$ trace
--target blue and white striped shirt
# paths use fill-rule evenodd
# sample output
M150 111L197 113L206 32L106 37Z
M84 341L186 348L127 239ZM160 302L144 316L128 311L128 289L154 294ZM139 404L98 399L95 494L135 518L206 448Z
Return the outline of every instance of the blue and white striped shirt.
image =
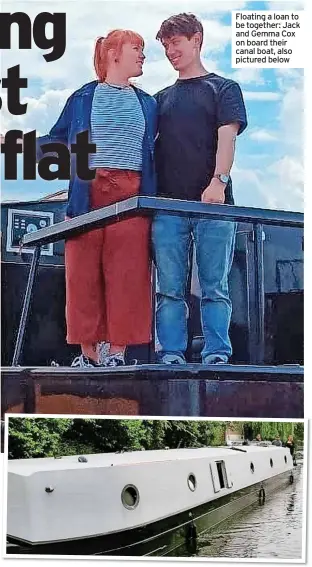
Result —
M95 154L90 154L90 168L108 168L141 171L142 167L142 145L145 128L145 121L141 106L133 87L118 88L104 83L99 83L95 89L91 113L91 141L97 145L97 150Z

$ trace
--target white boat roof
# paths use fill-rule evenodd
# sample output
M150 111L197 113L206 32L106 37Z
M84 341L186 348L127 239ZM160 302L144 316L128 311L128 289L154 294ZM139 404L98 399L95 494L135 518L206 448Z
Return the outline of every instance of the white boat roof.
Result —
M213 459L220 458L231 455L238 455L247 454L251 455L256 453L280 450L282 447L268 446L270 447L256 446L236 446L234 450L229 447L216 447L198 448L172 449L166 450L138 451L115 453L107 453L67 456L59 458L50 457L46 458L14 459L8 461L8 470L9 472L27 476L40 471L68 470L69 469L105 467L147 463L163 461L182 460L209 458ZM78 456L86 458L88 462L78 462Z

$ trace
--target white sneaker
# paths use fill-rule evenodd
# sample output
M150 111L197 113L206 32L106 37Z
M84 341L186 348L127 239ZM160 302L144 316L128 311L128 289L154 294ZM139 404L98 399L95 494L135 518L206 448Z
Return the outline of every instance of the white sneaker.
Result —
M82 354L81 355L76 357L73 361L71 365L71 367L78 367L90 368L99 367L99 363L98 365L96 362Z
M108 356L107 356L105 361L104 366L109 367L125 366L125 362L124 355L123 353L115 353Z
M228 364L228 357L225 355L209 355L205 357L203 361L204 364Z
M98 346L99 364L99 365L104 366L106 366L106 360L109 355L110 347L110 343L104 342L100 342Z
M180 364L184 365L186 364L186 360L182 356L173 354L165 354L160 358L159 362L163 364Z

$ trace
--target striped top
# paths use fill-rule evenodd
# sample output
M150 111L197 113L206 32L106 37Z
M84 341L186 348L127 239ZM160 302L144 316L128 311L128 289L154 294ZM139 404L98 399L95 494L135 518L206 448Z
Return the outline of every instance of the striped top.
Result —
M90 154L90 167L122 169L141 171L142 167L142 147L145 128L145 121L140 102L133 88L129 87L119 88L100 82L95 89L91 112L91 141L97 145L97 150L95 154Z

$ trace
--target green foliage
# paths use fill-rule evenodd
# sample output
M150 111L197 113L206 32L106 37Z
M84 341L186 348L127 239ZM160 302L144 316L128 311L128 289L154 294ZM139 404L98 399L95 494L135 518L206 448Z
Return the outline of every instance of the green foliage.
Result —
M251 433L249 437L255 438L258 433L262 434L261 435L262 439L271 441L277 436L275 435L280 435L281 440L284 442L287 440L288 435L294 435L297 441L303 442L303 423L281 422L245 422Z
M225 444L225 433L227 426L239 431L244 428L248 432L250 438L254 438L259 431L263 439L272 440L278 432L284 442L290 433L295 435L296 440L303 440L303 424L263 422L222 422L202 420L198 421L186 420L96 419L87 418L81 419L53 418L22 418L17 417L9 419L9 458L21 458L53 456L107 452L126 451L186 447L216 446Z
M75 419L70 429L67 430L63 438L68 444L69 442L82 452L82 447L89 447L84 452L92 453L93 452L111 452L123 450L139 450L143 445L145 438L145 428L142 420L114 420L110 419L106 420L90 419Z
M165 448L166 444L166 433L170 426L170 422L163 420L143 420L143 425L145 428L145 438L143 443L144 449L161 449Z
M104 452L112 452L126 450L130 451L144 449L148 450L155 449L185 447L196 447L223 444L226 424L222 422L167 420L158 420L86 419L10 418L9 423L9 458L21 458L78 454L86 454Z
M304 423L296 423L294 429L294 435L297 440L303 443L304 439Z
M8 454L9 458L18 458L41 457L53 456L58 454L58 449L62 439L67 430L72 426L73 420L69 419L53 418L49 419L45 418L10 418L9 423L9 437Z

